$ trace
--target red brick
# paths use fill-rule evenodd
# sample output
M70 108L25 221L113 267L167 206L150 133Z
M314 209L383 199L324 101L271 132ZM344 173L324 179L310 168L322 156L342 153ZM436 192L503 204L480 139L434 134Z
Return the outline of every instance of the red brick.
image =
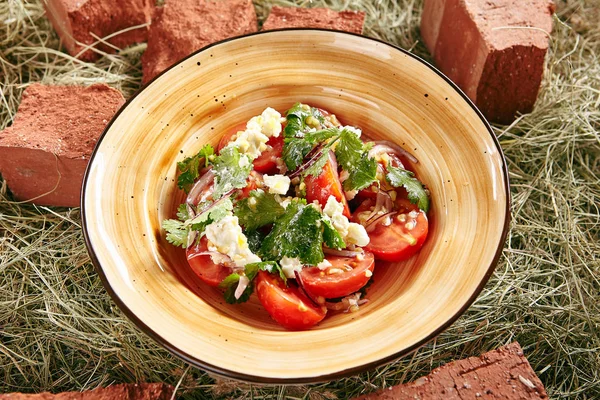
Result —
M491 122L511 123L517 113L530 113L537 97L543 73L545 55L548 47L548 35L552 29L552 15L555 7L551 0L426 0L421 21L421 36L433 56L437 67L460 87L467 94Z
M30 200L36 204L62 206L79 206L82 181L87 162L100 135L108 122L125 100L119 91L102 84L96 84L88 87L70 86L49 86L38 84L32 84L24 91L19 109L12 125L0 133L0 173L6 181L15 198L19 200Z
M195 51L209 44L231 37L257 31L257 19L255 10L251 0L224 0L220 1L200 0L166 0L164 6L159 8L153 17L148 39L148 47L142 57L143 79L145 84L165 69Z
M57 394L52 394L47 392L36 394L28 394L18 393L0 394L0 400L169 400L173 393L174 387L159 383L141 383L139 384L119 384L82 392L65 392Z
M154 0L43 0L47 15L62 40L63 44L69 53L74 56L80 53L84 47L98 41L92 35L102 38L130 27L150 23L151 18L154 7ZM132 44L147 41L148 26L124 32L110 38L108 42L119 48L123 48ZM92 61L98 58L99 54L90 49L79 55L80 60ZM113 53L114 49L107 45L101 43L95 47L105 52Z
M365 17L365 13L357 11L344 11L338 12L325 8L308 8L286 7L273 6L269 15L263 26L263 30L269 30L285 28L301 28L301 27L330 29L346 31L361 34L363 30Z
M519 344L515 342L484 354L480 357L474 357L452 362L433 370L431 374L420 378L413 382L385 389L375 393L357 398L356 400L393 400L412 399L431 400L442 399L447 400L478 399L489 400L493 399L512 400L539 400L549 398L541 382L525 357Z

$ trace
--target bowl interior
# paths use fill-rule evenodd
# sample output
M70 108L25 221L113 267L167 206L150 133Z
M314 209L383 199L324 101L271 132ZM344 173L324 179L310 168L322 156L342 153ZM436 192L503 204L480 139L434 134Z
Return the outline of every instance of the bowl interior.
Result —
M142 329L177 354L209 370L232 377L261 382L299 382L323 380L344 375L397 358L440 332L470 304L489 276L503 242L507 217L507 184L502 154L483 119L456 89L424 63L387 44L345 33L313 30L294 30L263 33L223 42L200 51L164 73L129 101L108 127L95 152L86 177L83 202L85 228L89 249L107 288L117 302ZM184 196L176 188L176 162L208 143L216 145L222 134L270 106L283 112L298 100L333 111L345 124L358 126L372 139L391 139L418 157L417 174L431 189L430 234L425 246L415 258L399 264L377 263L373 283L368 292L369 303L356 313L329 316L318 327L306 332L287 332L270 319L255 297L242 306L227 305L219 292L200 283L187 267L184 252L166 243L159 222L171 217Z

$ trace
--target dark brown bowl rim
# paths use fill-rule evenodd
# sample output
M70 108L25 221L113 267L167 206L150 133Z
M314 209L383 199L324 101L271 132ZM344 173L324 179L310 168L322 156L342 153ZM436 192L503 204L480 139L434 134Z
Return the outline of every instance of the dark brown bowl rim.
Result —
M436 68L421 58L397 46L378 39L344 31L312 28L289 28L256 32L226 39L209 45L196 51L165 70L144 85L130 98L123 105L112 118L103 131L90 158L84 176L81 195L82 228L86 246L92 262L105 288L113 300L130 320L141 330L173 354L194 366L208 372L228 378L254 383L273 384L301 384L327 382L359 374L389 363L409 354L427 343L444 331L458 319L472 304L486 285L496 266L503 250L508 232L511 217L510 210L511 203L509 178L506 160L501 147L490 125L479 110L457 85ZM179 349L156 333L136 316L117 295L108 282L90 241L87 230L85 199L85 194L92 163L101 142L114 122L134 98L138 95L149 85L165 73L183 62L199 53L228 42L251 36L276 34L283 31L316 31L327 32L358 37L364 40L383 44L404 54L416 60L442 77L467 103L480 118L493 140L502 160L502 170L505 184L504 188L507 201L505 219L502 234L493 259L484 277L471 296L456 314L451 317L440 327L420 341L401 351L373 362L329 374L303 378L270 378L240 373L207 363Z

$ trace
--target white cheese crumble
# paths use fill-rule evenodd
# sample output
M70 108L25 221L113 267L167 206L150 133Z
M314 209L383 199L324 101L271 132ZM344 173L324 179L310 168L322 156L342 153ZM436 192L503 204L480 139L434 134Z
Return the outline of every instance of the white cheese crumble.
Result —
M209 250L218 252L229 256L237 266L242 267L250 263L261 261L260 257L250 251L246 237L243 233L237 217L229 215L218 221L210 224L206 228L205 232L209 243Z
M324 260L316 265L316 267L320 269L320 270L324 270L332 266L331 262L329 260L325 259Z
M298 258L292 258L285 256L281 259L280 264L281 268L285 276L290 279L295 278L295 271L301 272L303 265Z
M345 130L346 130L350 132L354 133L359 137L361 137L362 132L361 129L351 126L344 126L344 127L340 129Z
M323 210L324 214L329 217L334 227L342 237L347 245L353 244L362 247L368 245L370 239L364 227L360 224L349 222L348 218L343 215L344 207L341 203L336 200L334 196L329 196L326 204Z
M269 189L269 193L283 195L287 193L291 182L289 176L280 175L276 175L270 176L265 174L263 175L264 183Z
M282 130L282 118L280 113L269 107L263 111L261 115L251 118L246 125L246 130L238 132L236 139L227 145L237 147L240 152L245 154L254 159L258 157L267 148L266 144L271 136L278 137Z

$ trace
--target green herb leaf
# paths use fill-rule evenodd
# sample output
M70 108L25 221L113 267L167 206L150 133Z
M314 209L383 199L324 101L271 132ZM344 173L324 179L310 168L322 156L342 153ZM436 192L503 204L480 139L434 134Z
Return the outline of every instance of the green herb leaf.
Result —
M240 275L236 273L232 273L225 278L218 286L225 289L224 295L225 301L229 304L237 304L242 303L248 301L254 290L254 286L252 282L250 282L238 300L235 297L235 293L240 279Z
M372 158L368 158L366 151L363 156L349 172L349 176L343 183L344 190L348 191L355 190L361 190L369 186L376 181L377 167L377 161Z
M212 223L217 222L226 216L231 214L233 208L233 204L230 198L226 198L221 200L214 203L214 205L192 219L186 221L186 224L191 226L191 229L198 231L202 234L205 230L206 226Z
M178 218L182 221L184 221L190 218L190 216L187 209L187 205L184 203L179 205L177 214Z
M238 217L240 224L247 230L255 230L261 227L272 223L281 215L286 211L276 200L274 195L261 190L253 190L248 197L237 202L234 215Z
M255 254L259 252L263 241L266 235L258 230L250 231L252 230L245 230L244 233L247 238L249 248Z
M346 191L366 189L371 183L376 182L377 162L368 156L368 151L371 146L364 144L356 132L346 129L342 129L339 140L335 150L337 162L341 165L343 169L349 173L349 177L344 181L343 186Z
M315 265L322 261L324 257L322 250L323 235L322 222L322 214L310 205L306 205L299 201L294 200L287 207L284 214L275 221L272 231L267 235L262 244L260 253L263 260L280 260L283 256L292 257L297 257L302 262L309 265Z
M178 178L178 187L187 193L199 175L200 160L204 159L205 166L208 166L210 156L214 155L214 149L210 144L206 144L195 156L185 158L183 161L177 163L180 174Z
M226 193L233 189L239 189L244 188L247 184L247 179L252 169L252 161L248 156L239 153L238 148L231 146L227 146L221 150L220 155L216 157L213 163L213 172L215 175L215 180L213 198L218 199ZM248 162L243 166L239 165L242 158L246 158Z
M176 246L187 247L187 240L189 231L189 227L185 225L185 223L181 221L173 219L167 219L162 222L162 228L166 230L167 232L166 238L168 242Z
M429 197L423 185L415 176L412 172L399 167L388 166L388 172L386 176L387 181L394 187L404 187L408 193L408 197L411 203L415 204L422 210L426 212L429 210Z
M323 241L329 248L339 250L344 249L346 246L345 242L339 232L335 228L331 220L327 216L323 215L322 221L324 229L323 230Z
M270 273L278 273L282 279L287 285L287 278L283 272L279 264L273 261L264 261L262 262L252 263L245 265L245 274L251 282L256 276L260 270L266 271Z

